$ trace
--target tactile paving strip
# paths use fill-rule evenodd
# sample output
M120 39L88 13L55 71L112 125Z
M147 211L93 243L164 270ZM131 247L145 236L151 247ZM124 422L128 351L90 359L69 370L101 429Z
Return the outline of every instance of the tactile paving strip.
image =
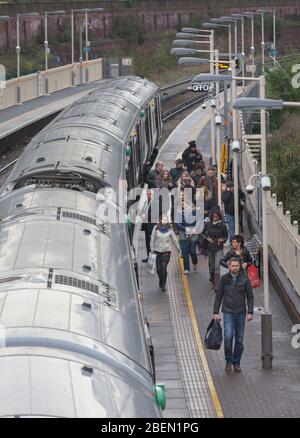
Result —
M173 254L169 266L169 272L167 281L171 324L173 331L174 342L183 385L186 396L189 412L191 417L206 418L216 418L217 416L206 377L198 351L194 332L182 281L178 258Z

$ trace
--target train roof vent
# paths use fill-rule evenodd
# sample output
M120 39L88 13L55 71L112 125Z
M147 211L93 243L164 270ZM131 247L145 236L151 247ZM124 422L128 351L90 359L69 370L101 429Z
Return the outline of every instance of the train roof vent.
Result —
M110 307L118 309L117 290L106 283L102 282L103 281L98 281L99 284L94 283L74 277L60 274L56 274L54 279L54 283L57 284L76 288L86 290L92 293L96 294L102 298L101 303Z
M73 277L64 275L55 275L54 283L57 284L83 289L94 293L99 294L99 289L98 285L90 282Z
M72 219L74 219L87 223L97 226L102 233L105 234L110 235L110 232L108 224L97 224L95 219L88 216L66 211L62 211L62 217Z
M62 214L63 217L68 218L79 220L81 221L95 225L96 225L96 220L88 216L79 214L78 213L74 213L66 211L63 211Z

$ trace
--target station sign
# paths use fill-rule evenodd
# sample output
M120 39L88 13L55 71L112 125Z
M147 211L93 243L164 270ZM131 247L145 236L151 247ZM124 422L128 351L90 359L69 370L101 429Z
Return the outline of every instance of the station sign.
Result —
M212 90L213 90L214 86L211 82L211 84L203 83L194 83L188 88L195 92L208 92Z

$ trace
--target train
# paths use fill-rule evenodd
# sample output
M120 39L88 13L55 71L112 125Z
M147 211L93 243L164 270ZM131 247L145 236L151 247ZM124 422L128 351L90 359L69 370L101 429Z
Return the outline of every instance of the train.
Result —
M121 180L125 182L127 192L140 184L144 165L150 159L162 136L162 119L160 91L155 84L141 77L127 76L108 80L62 111L54 120L32 139L1 186L0 195L0 417L127 418L160 418L165 403L163 386L156 383L151 338L143 310L132 257L132 248L126 220L112 223L98 214L102 191L108 189L117 191ZM121 215L126 216L126 207L117 202L116 208Z

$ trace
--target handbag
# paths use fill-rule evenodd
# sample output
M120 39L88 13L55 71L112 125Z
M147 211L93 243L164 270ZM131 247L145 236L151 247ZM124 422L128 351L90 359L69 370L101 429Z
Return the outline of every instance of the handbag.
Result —
M260 282L259 273L257 267L254 265L250 265L247 269L247 275L253 289L260 287Z
M222 344L223 338L222 327L219 320L216 320L212 319L207 329L205 337L205 347L208 349L215 350L219 350Z
M151 269L150 268L150 273L153 274L155 273L156 267L156 257L157 257L155 253L150 253L148 257L148 264Z

